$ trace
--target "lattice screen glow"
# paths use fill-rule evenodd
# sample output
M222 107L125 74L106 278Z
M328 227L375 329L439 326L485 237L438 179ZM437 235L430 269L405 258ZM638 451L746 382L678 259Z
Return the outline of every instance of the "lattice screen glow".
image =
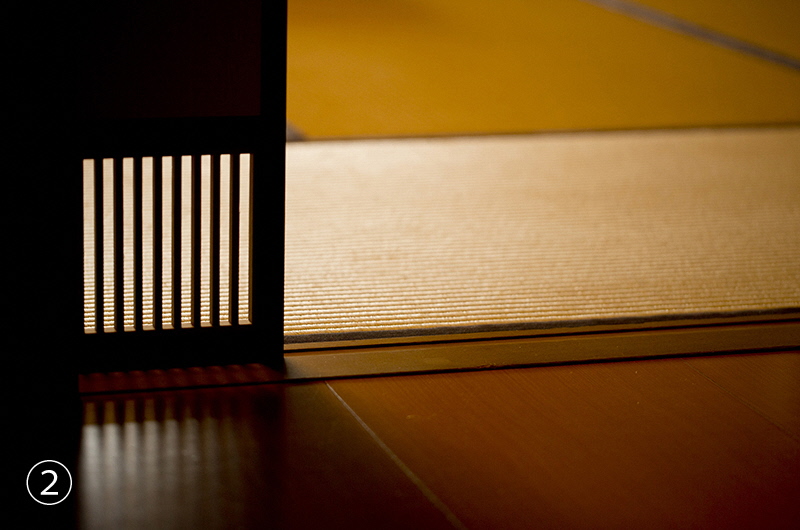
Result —
M252 208L252 155L246 153L236 156L228 154L199 156L85 159L83 163L83 214L84 332L89 333L241 325L251 324Z

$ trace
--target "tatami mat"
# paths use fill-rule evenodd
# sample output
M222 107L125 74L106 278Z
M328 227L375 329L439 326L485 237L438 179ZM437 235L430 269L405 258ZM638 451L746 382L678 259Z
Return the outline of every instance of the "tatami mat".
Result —
M800 121L800 72L578 0L501 1L463 0L418 0L385 2L294 0L289 1L287 100L287 118L310 137L425 135L524 132L551 130L650 128L789 123ZM699 25L711 20L718 31L732 30L738 37L773 44L760 38L780 34L789 44L775 43L780 49L793 50L795 9L769 11L765 19L751 28L745 21L762 10L749 1L725 11L720 1L705 9L675 9ZM784 13L786 17L773 33L765 28Z
M287 179L285 333L289 342L395 335L422 335L447 329L474 330L644 318L677 318L688 315L769 312L800 306L800 128L779 128L554 134L426 139L338 141L298 143L287 145Z

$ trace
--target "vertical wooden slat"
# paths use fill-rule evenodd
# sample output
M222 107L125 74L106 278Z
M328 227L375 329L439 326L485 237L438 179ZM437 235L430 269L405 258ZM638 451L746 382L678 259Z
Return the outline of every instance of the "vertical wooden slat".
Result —
M96 176L95 160L87 159L83 163L84 209L84 327L86 333L98 332L97 285L102 284L103 331L108 332L184 328L241 325L251 324L252 224L252 154L243 153L236 157L230 154L199 156L199 168L193 155L181 155L179 168L175 168L175 156L161 156L160 175L156 174L154 157L103 159L101 177ZM98 241L98 226L102 226L102 239Z
M173 250L174 240L174 211L173 206L174 184L173 156L163 156L162 161L162 249L161 272L162 279L161 283L162 313L162 329L171 329L175 328L174 313L175 304L174 295L174 254Z
M142 206L141 211L142 221L141 228L142 240L141 264L142 283L141 305L142 313L142 330L155 330L154 315L154 273L155 269L154 260L155 243L154 238L154 182L153 157L142 157Z
M199 273L199 326L204 327L212 327L211 310L212 295L211 291L212 283L212 263L213 257L212 253L213 215L213 187L212 183L213 173L212 155L202 155L200 162L200 206L199 210L200 220L199 249L200 254Z
M231 154L224 154L220 156L219 187L219 320L219 325L224 326L231 326L231 239L232 235L231 226L231 217L232 213L231 202Z
M181 192L180 215L181 230L180 257L180 327L185 328L192 328L194 323L194 311L193 302L194 286L193 239L194 235L193 216L193 161L193 157L185 154L181 159Z
M95 159L84 159L83 164L83 249L84 255L83 259L84 283L84 333L97 333L97 296L96 255L95 249L97 242L97 238L95 222L95 202L96 198L95 187Z
M104 158L102 167L103 179L103 261L103 326L104 332L116 332L115 313L115 285L116 281L115 268L115 203L114 160L110 158Z
M251 247L252 209L252 155L248 153L241 153L240 158L239 203L239 240L238 281L238 324L243 325L251 324L251 276L252 254Z
M122 292L123 299L122 312L122 327L124 331L134 331L136 327L135 314L136 309L135 290L135 203L134 196L135 192L134 179L134 158L127 157L122 160L122 195L123 213L122 232L123 236L122 245L123 265Z

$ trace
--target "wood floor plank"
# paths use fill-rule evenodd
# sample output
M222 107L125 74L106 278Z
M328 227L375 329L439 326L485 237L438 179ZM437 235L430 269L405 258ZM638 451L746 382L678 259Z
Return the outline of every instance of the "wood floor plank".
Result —
M77 482L81 528L318 528L452 528L442 515L355 420L323 383L287 386L275 385L150 393L84 399L85 415Z
M686 362L717 384L729 391L751 407L783 429L800 442L800 352L791 352L717 356L689 358Z
M338 381L329 384L420 479L424 481L467 527L478 528L578 528L786 528L800 522L800 481L800 443L679 359L674 359Z

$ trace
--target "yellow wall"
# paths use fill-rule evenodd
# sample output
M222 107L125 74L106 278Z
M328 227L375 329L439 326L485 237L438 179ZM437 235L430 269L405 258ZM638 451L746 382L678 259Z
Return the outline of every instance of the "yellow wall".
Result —
M289 0L287 114L290 121L310 137L421 135L520 132L543 130L675 127L800 122L800 72L614 13L578 0L503 1L465 0ZM778 0L768 2L776 8L768 17L751 18L756 0L745 2L747 9L724 11L719 1L702 9L691 7L695 3L649 0L645 3L664 8L671 4L677 14L695 17L697 22L718 21L718 28L745 37L763 37L763 43L785 42L792 51L797 32L788 27L771 34L771 20L793 20Z

